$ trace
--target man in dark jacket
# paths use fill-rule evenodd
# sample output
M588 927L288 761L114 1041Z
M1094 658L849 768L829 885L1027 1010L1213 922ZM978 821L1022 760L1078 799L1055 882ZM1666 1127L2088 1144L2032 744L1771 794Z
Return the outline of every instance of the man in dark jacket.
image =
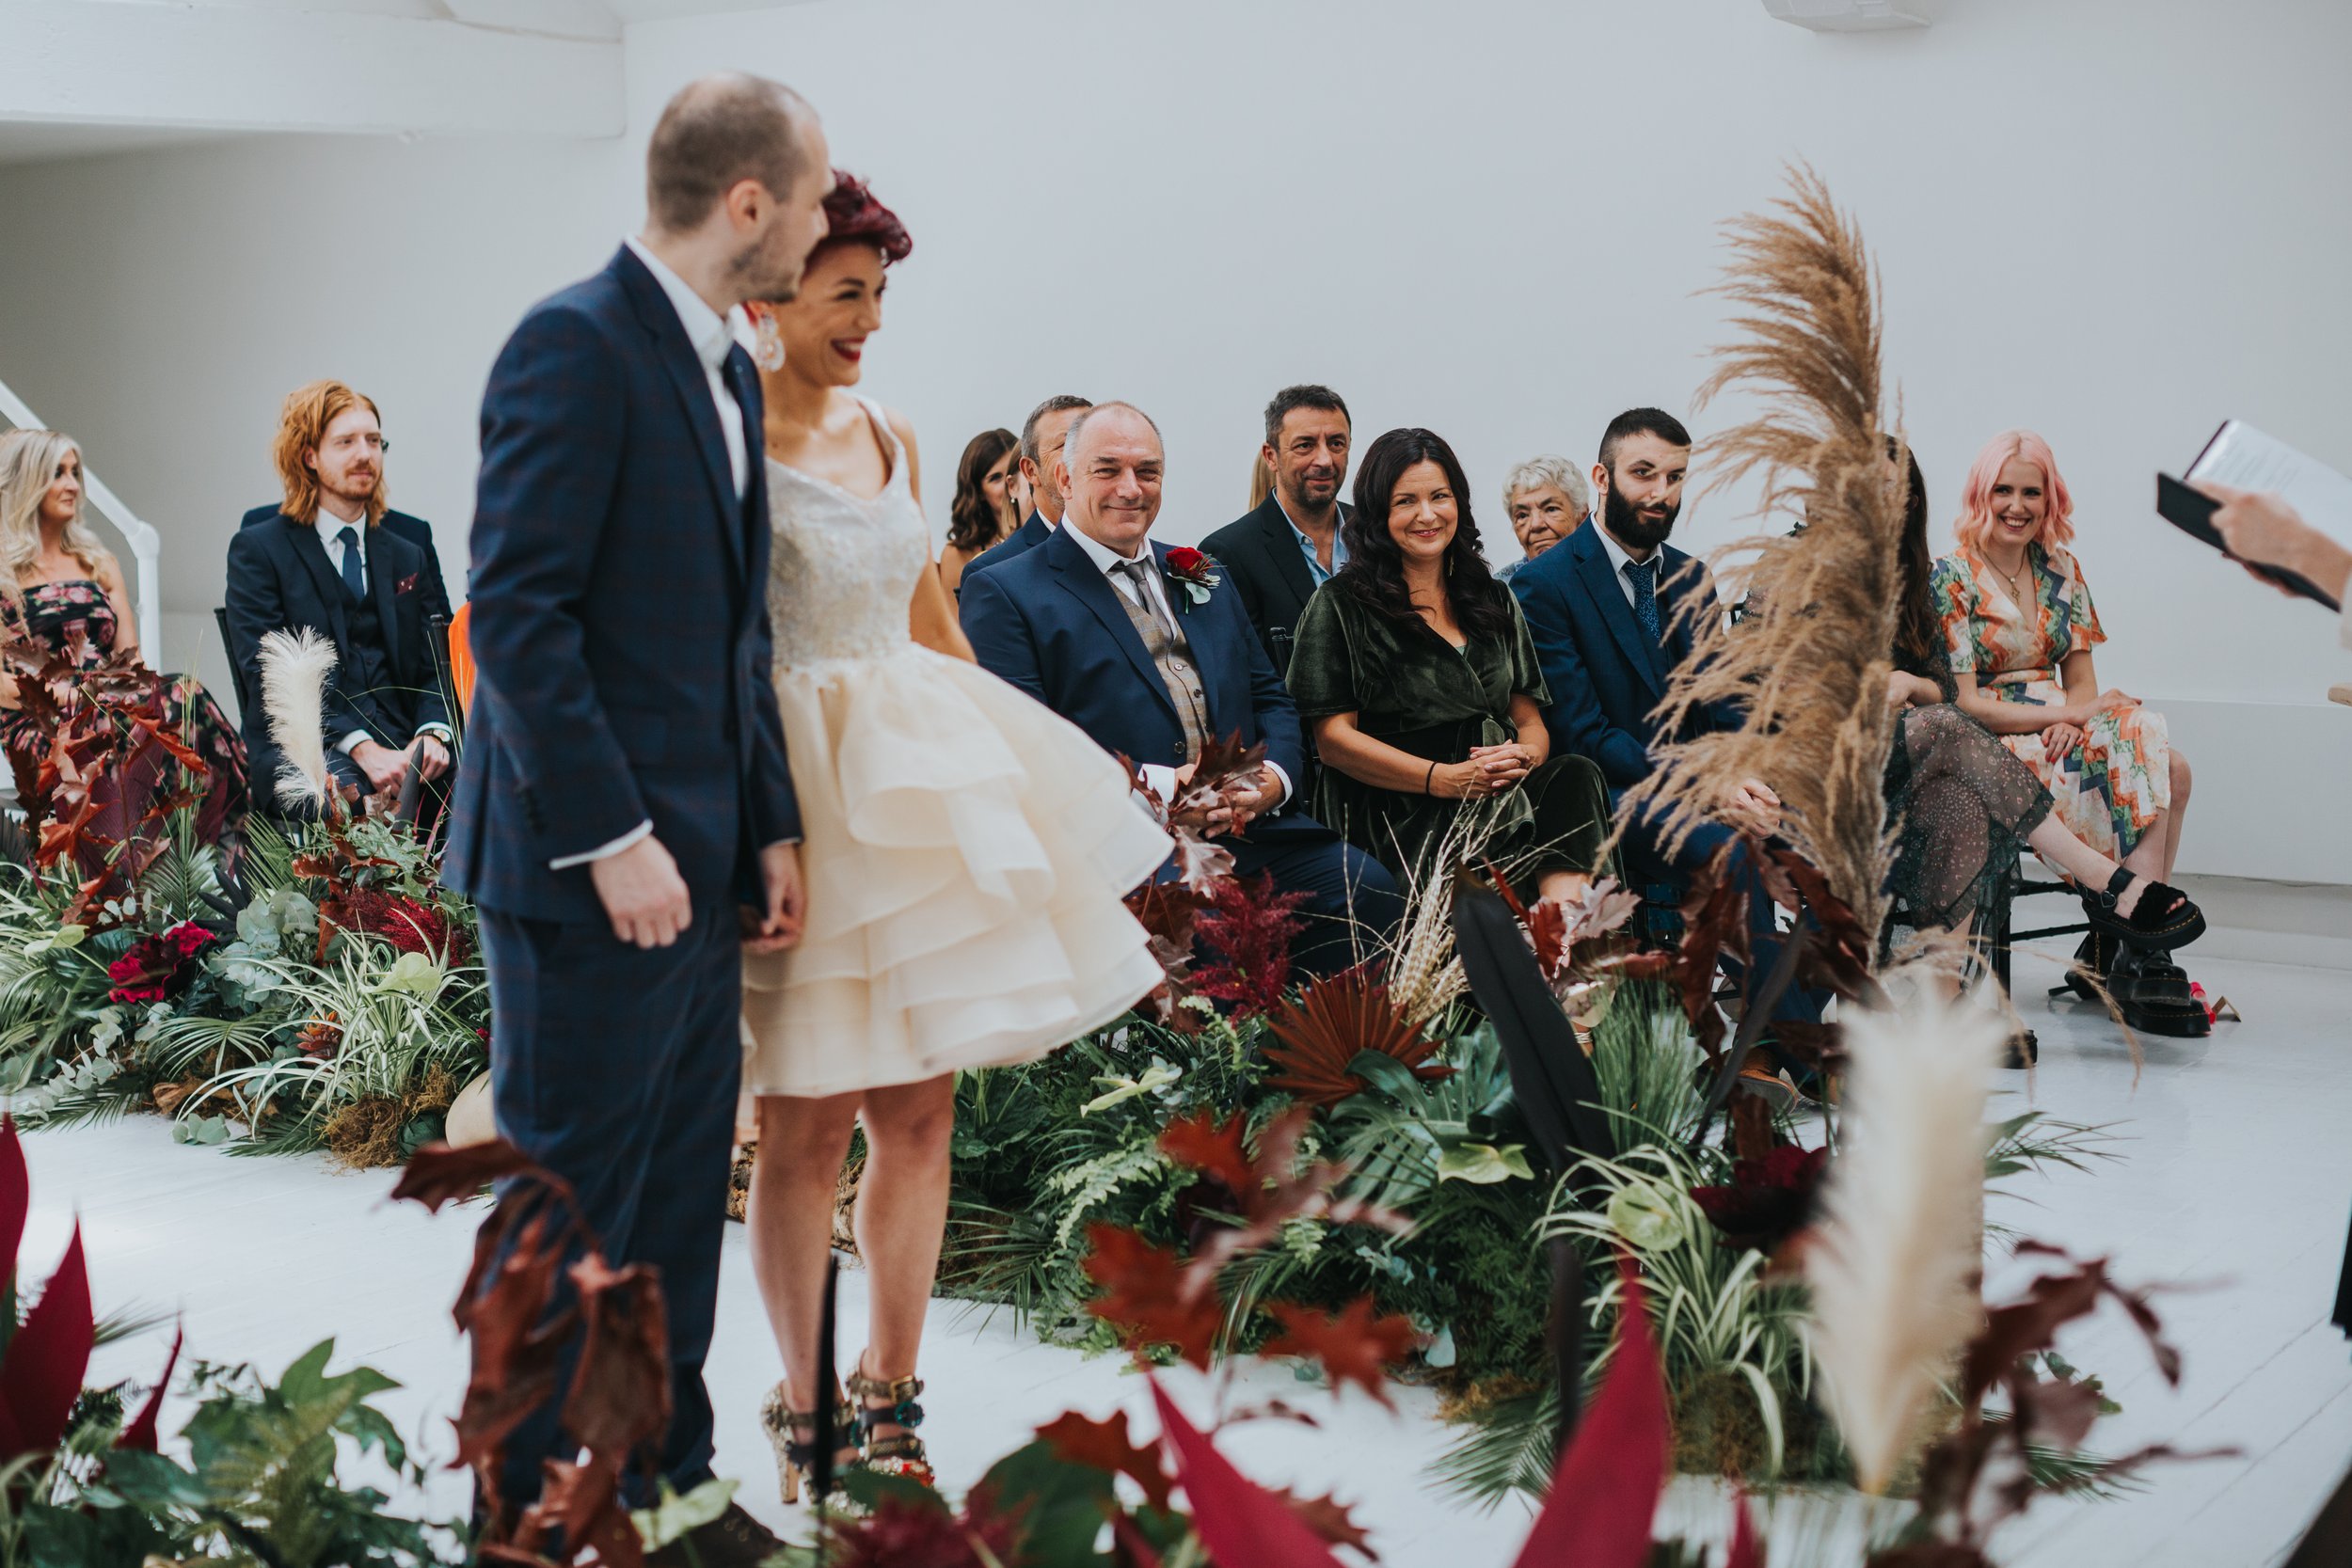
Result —
M1351 436L1350 418L1344 402L1327 387L1305 383L1279 390L1265 409L1263 458L1272 473L1273 488L1263 504L1204 539L1202 548L1228 571L1278 674L1287 673L1295 626L1308 599L1347 559L1340 529L1353 511L1338 499L1347 475Z

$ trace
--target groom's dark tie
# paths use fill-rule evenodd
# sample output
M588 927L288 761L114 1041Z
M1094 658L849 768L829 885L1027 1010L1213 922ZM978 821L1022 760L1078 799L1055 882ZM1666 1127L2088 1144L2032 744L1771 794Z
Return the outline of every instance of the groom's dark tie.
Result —
M754 426L749 416L757 400L758 388L755 370L748 355L740 345L730 346L721 370L726 385L736 401L742 425L747 462L746 487L763 477L764 432Z

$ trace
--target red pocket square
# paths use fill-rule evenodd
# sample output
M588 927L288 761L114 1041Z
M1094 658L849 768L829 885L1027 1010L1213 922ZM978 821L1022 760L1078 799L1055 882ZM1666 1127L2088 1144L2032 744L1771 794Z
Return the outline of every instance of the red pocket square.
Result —
M412 574L397 580L395 591L397 594L406 594L416 590L421 574Z

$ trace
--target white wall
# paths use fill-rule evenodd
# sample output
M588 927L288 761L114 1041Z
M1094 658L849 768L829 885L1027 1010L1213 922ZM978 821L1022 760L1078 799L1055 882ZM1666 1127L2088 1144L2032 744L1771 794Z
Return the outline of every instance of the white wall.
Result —
M2323 618L2260 589L2153 516L2153 470L2185 464L2224 415L2245 417L2352 470L2350 147L2352 8L2313 0L2150 5L2141 0L1958 0L1924 33L1825 38L1769 20L1755 0L1649 0L1615 5L1400 0L1198 0L1154 5L1029 0L828 0L775 11L640 24L627 38L633 139L680 81L725 64L763 71L801 87L823 111L838 162L870 178L916 236L866 365L866 388L910 413L926 446L935 517L962 440L1058 390L1136 400L1162 422L1171 455L1164 533L1192 540L1239 513L1264 397L1289 380L1327 380L1352 402L1360 442L1397 423L1437 428L1464 454L1490 541L1501 530L1491 488L1511 461L1552 450L1587 461L1609 416L1640 402L1683 410L1724 331L1715 226L1773 196L1784 160L1808 159L1858 217L1884 274L1887 356L1941 517L1979 444L2019 423L2051 436L2079 501L2080 550L2111 639L2101 679L2174 707L2175 728L2202 775L2183 860L2187 868L2352 881L2352 841L2317 842L2278 781L2307 800L2352 773L2352 712L2324 703L2327 683L2352 675ZM1722 497L1686 511L1685 533L1703 546L1741 533L1740 505ZM1740 416L1729 404L1694 421L1701 435Z
M636 162L654 113L681 80L728 65L778 74L818 103L841 163L872 178L917 238L867 363L867 389L909 412L924 441L936 519L963 439L1060 389L1137 400L1163 422L1172 457L1166 535L1193 540L1238 513L1261 404L1287 380L1327 379L1355 404L1360 438L1399 422L1434 426L1462 450L1491 539L1501 528L1490 491L1507 463L1547 450L1586 460L1608 416L1641 401L1683 409L1723 332L1715 225L1771 198L1784 159L1809 158L1858 216L1885 275L1889 364L1942 515L1977 445L2012 423L2050 436L2080 501L2081 550L2110 636L2100 676L2167 706L2201 779L2183 862L2186 868L2352 882L2352 840L2316 833L2303 806L2352 773L2352 713L2319 699L2352 669L2321 617L2261 591L2152 516L2153 470L2184 463L2223 415L2246 417L2352 470L2351 195L2352 107L2336 78L2352 50L2352 8L2314 0L2149 5L2133 0L1954 0L1932 30L1851 40L1772 24L1753 0L819 0L781 9L635 24L626 39L630 133L625 143L256 141L0 170L0 376L88 442L96 467L165 530L172 626L189 627L219 599L220 554L239 509L272 493L265 446L283 390L319 373L352 378L387 405L398 503L436 520L453 574L463 557L478 389L497 345L527 302L593 267L638 212ZM1685 535L1700 547L1741 532L1739 505L1722 497L1686 512ZM1740 415L1727 405L1694 421L1703 436Z
M268 451L284 393L322 375L348 380L379 403L391 446L387 470L394 504L432 521L453 587L462 589L482 383L504 337L529 303L601 263L629 217L631 198L614 177L627 162L618 142L491 138L437 141L300 136L251 139L0 168L0 372L43 419L78 436L95 470L164 534L167 657L228 691L210 610L221 602L226 546L244 510L280 494Z

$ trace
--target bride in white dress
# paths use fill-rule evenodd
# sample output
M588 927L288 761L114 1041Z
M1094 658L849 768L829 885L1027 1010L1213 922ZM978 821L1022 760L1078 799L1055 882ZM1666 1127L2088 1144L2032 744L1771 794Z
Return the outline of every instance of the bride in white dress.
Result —
M757 1097L758 1145L747 1215L755 1267L786 1371L762 1411L789 1502L808 1469L817 1400L840 1402L841 1462L930 1476L920 1438L916 1351L945 1229L956 1069L1031 1060L1118 1016L1161 980L1144 932L1119 900L1164 862L1170 844L1134 801L1122 768L1080 731L974 663L931 556L913 433L901 417L853 392L866 342L880 325L886 269L912 248L903 228L856 181L844 177L826 205L832 230L809 260L799 298L758 314L773 546L770 594L779 702L804 825L805 932L792 951L745 957L746 1088ZM818 1365L818 1321L835 1190L855 1123L867 1146L854 1224L868 1283L869 1336L841 1399L834 1368Z

